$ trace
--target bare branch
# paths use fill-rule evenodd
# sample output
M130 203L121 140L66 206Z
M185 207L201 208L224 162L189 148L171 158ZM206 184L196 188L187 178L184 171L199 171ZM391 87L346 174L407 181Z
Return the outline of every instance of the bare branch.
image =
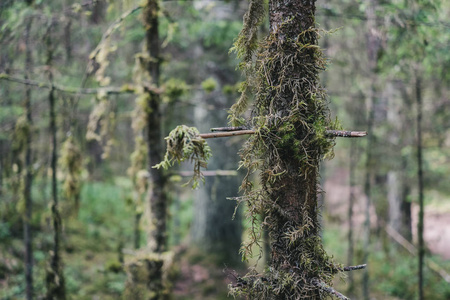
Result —
M109 38L116 29L120 27L120 25L123 21L125 19L132 14L137 11L143 8L143 6L139 5L125 12L117 19L110 25L103 35L101 40L90 56L90 59L95 60L100 51L101 48L104 41Z
M347 297L340 293L330 286L322 282L315 278L310 282L321 290L329 294L333 295L339 299L344 300L349 300L351 299Z
M362 265L351 266L345 267L341 270L346 271L350 271L364 269L367 267L367 264L364 264Z
M345 137L364 137L368 134L367 133L366 131L350 131L332 130L326 130L325 132L327 136Z
M224 132L212 133L200 134L199 136L204 139L215 138L227 137L234 136L252 134L256 133L255 132L254 130L243 130L239 131L234 131Z
M246 130L246 128L244 127L220 127L218 128L211 128L212 133L213 132L220 131L237 131Z
M241 127L221 127L219 128L212 128L211 131L222 131L224 132L214 133L200 134L200 138L201 137L205 139L212 138L217 138L234 136L241 135L254 134L256 130L248 130ZM327 136L342 137L365 137L368 133L365 131L348 131L330 130L326 130L325 133Z
M202 171L202 173L204 177L213 176L237 176L237 171L233 170L213 170L209 171ZM180 171L176 173L181 176L190 177L194 175L194 172L192 171Z
M9 81L40 88L53 89L57 91L65 93L78 94L96 94L102 92L108 94L117 94L134 93L136 89L132 86L128 85L124 85L121 87L111 87L89 88L79 88L67 87L54 84L47 83L13 77L9 75L4 73L0 73L0 80L4 80Z

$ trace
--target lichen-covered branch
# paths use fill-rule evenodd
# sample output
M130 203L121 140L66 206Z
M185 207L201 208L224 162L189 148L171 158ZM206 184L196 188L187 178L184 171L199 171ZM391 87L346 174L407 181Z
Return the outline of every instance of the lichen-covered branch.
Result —
M152 167L155 168L162 168L167 169L172 166L175 162L180 163L187 160L194 162L194 171L193 176L189 183L192 183L192 187L195 188L198 186L199 182L204 180L201 170L201 168L206 168L208 159L211 157L211 149L195 127L189 127L184 125L180 125L170 132L169 136L164 139L166 139L167 149L163 161Z

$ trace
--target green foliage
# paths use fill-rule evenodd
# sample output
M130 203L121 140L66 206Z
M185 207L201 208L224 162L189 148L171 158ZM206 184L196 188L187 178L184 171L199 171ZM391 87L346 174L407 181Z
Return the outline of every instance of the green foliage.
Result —
M210 93L214 91L216 89L217 85L217 81L213 78L209 78L205 80L201 83L201 85L203 89L206 93Z
M178 163L188 160L194 163L194 174L190 181L186 184L192 183L192 188L197 188L200 180L205 181L201 172L201 168L206 168L208 159L211 157L211 150L206 141L199 136L198 130L194 127L188 127L184 125L180 125L170 132L169 136L164 139L166 139L167 147L166 153L162 162L152 167L159 169L160 168L167 169L173 165L175 161Z
M168 79L163 85L164 90L163 97L163 102L168 103L178 100L181 96L185 95L189 90L190 88L186 83L186 82L180 79L172 78Z

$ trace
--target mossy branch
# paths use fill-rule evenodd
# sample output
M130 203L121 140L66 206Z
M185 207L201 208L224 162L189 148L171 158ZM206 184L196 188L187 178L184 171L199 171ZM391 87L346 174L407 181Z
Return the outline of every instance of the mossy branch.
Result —
M162 162L152 167L159 169L161 168L166 169L173 166L174 162L180 163L187 160L194 162L194 171L193 176L187 184L192 183L192 188L198 188L199 180L204 181L204 177L201 171L201 168L206 168L208 159L211 157L211 149L195 127L189 127L184 125L180 125L170 132L168 137L166 137L167 149L166 153Z

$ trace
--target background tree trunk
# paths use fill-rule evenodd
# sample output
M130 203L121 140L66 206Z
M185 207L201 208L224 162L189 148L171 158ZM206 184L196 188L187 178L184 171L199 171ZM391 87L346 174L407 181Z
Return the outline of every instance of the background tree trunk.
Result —
M50 255L50 261L49 268L46 275L47 292L46 299L66 299L65 284L65 280L60 253L60 243L62 231L62 222L59 210L58 198L57 175L57 133L55 107L55 92L53 88L49 91L50 124L50 128L52 143L51 159L52 181L52 203L51 208L53 223L53 249ZM51 84L53 84L53 57L54 47L52 43L52 30L53 24L50 24L46 34L47 60L46 64L48 68L48 79Z
M418 231L418 284L419 300L424 299L424 278L423 271L424 267L425 249L425 245L423 236L424 228L424 191L423 168L422 145L422 95L421 78L418 70L415 70L414 79L416 103L417 105L417 158L418 170L417 172L419 200Z
M367 26L367 40L368 62L370 81L369 93L368 97L369 103L369 111L367 123L367 130L370 134L367 141L366 160L366 173L365 177L364 192L366 197L364 231L363 248L363 262L368 263L369 256L371 227L370 212L373 198L372 191L373 170L374 168L373 158L374 136L374 127L376 107L378 105L377 100L376 79L378 56L381 44L379 33L377 29L376 14L376 8L378 4L378 0L369 0L367 10L366 8ZM366 300L370 300L369 285L369 273L368 269L365 269L363 275L363 298Z
M31 226L32 210L32 199L31 190L33 177L32 162L32 131L31 133L32 123L31 92L31 87L27 86L25 88L25 108L26 120L28 127L26 139L25 162L25 180L23 193L24 193L25 208L24 223L24 233L25 255L25 270L26 292L26 299L28 300L33 299L33 261L32 238ZM25 30L25 45L26 49L25 68L24 72L25 74L25 80L29 80L29 76L32 72L32 52L30 41L30 33L33 19L30 17Z

